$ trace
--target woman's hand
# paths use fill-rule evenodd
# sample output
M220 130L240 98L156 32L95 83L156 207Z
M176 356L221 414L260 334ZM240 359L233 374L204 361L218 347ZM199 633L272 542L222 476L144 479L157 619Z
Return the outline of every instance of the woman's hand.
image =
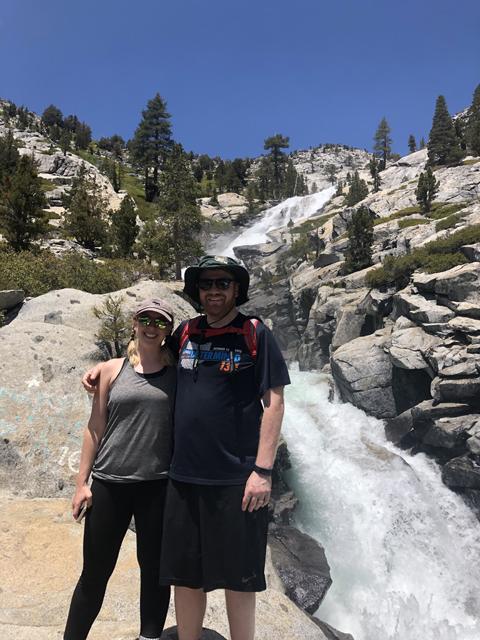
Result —
M77 488L73 497L72 502L72 514L74 519L77 519L84 503L86 502L88 509L92 504L92 494L89 486L85 484Z
M96 390L99 376L103 367L104 363L99 363L85 373L81 381L83 386L88 393L94 393Z

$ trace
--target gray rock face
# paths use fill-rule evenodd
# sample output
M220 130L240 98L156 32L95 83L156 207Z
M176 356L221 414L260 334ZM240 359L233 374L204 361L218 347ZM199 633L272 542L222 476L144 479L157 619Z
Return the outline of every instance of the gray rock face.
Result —
M432 425L427 431L422 439L424 443L436 447L441 447L449 449L453 449L464 446L469 435L469 430L480 416L470 414L470 415L451 417L442 417L435 420Z
M269 543L273 564L281 579L288 597L303 610L311 614L316 611L331 584L330 570L323 550L313 539L293 528L280 526L272 526L269 535Z
M460 489L466 488L480 490L480 465L475 456L461 456L451 460L444 465L442 469L442 479L445 484L450 487Z
M471 263L457 266L444 272L434 274L414 273L412 280L414 286L422 293L435 293L454 301L460 301L477 300L480 293L480 262L473 262Z
M392 387L392 364L389 356L385 349L390 337L379 331L372 335L358 338L338 348L333 354L331 360L332 372L338 385L343 399L362 409L371 415L380 418L389 418L397 414Z
M0 458L2 483L16 490L25 491L30 495L46 497L60 495L63 486L69 491L78 468L81 436L90 414L90 401L80 384L81 375L94 363L103 358L94 337L100 324L91 311L94 305L100 306L106 295L94 295L71 289L60 290L26 301L15 320L0 329L0 381L2 436L8 439L8 447ZM174 294L174 286L151 281L144 281L118 293L124 295L127 314L142 299L157 296L166 298L174 308L177 322L195 313L183 299ZM8 473L13 459L15 463L16 474Z
M480 262L480 243L476 243L469 245L465 245L460 248L460 251L472 262Z
M392 362L395 366L410 370L421 369L429 369L429 363L425 356L431 349L441 343L441 339L435 336L426 333L418 326L402 328L401 317L396 323L393 330L389 350Z
M454 312L444 307L437 304L436 301L428 300L422 296L409 293L408 289L398 293L393 296L393 317L406 316L418 324L423 323L438 323L447 322L455 316Z
M25 295L24 291L20 290L5 290L0 292L0 310L8 310L12 309L23 302Z

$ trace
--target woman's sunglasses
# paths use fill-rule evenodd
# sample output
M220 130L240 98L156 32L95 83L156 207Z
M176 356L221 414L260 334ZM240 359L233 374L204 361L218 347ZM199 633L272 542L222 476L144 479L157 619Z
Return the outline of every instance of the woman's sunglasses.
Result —
M152 325L159 329L165 329L170 327L170 323L166 320L159 318L152 318L148 316L138 316L137 321L143 326L150 326Z
M199 278L198 285L201 290L206 291L210 290L214 285L217 289L221 290L225 290L229 289L230 285L235 280L228 278L219 278L215 279L203 278Z

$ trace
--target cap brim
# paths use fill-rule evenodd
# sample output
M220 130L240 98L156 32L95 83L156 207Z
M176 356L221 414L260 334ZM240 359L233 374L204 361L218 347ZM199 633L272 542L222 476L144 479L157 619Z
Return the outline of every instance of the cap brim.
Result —
M157 309L159 308L149 307L145 307L135 313L135 317L137 317L141 314L148 311L151 311L163 316L164 317L170 322L173 322L173 318L168 312Z

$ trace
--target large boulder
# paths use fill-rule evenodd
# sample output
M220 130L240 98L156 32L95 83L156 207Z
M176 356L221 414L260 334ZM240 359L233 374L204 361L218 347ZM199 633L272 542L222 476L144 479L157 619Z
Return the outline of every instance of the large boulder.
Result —
M469 432L472 427L478 420L480 416L475 414L452 417L443 417L436 419L426 432L422 439L423 443L435 447L440 447L448 449L456 449L464 446L467 440L470 436Z
M392 364L389 355L386 351L390 338L389 331L377 331L371 335L357 338L339 347L333 354L331 358L332 373L341 393L343 399L364 410L369 414L379 418L388 418L397 415L397 411L392 388Z
M330 569L323 549L314 539L292 527L275 525L270 527L269 542L273 564L282 582L286 593L293 602L303 610L311 614L317 610L332 582L330 575Z
M22 290L4 290L0 292L0 311L4 310L8 310L12 309L22 303L25 297L25 292Z
M480 490L480 463L478 458L473 455L464 455L455 458L447 462L442 469L442 480L449 487L457 489L464 489L464 488Z
M63 488L71 482L78 468L81 436L90 414L90 401L80 384L82 373L93 364L103 357L95 336L99 328L99 321L92 313L93 306L100 306L107 295L95 295L71 289L50 292L26 302L15 319L9 324L0 328L0 346L2 353L0 364L0 384L2 399L0 414L5 449L0 455L0 483L35 496L52 496L60 494ZM175 285L149 281L144 281L117 293L124 296L126 312L130 313L139 300L155 296L165 297L174 308L177 322L195 313L190 305L175 293Z
M456 266L446 271L432 274L421 273L417 272L413 274L412 281L414 285L420 293L433 293L444 296L452 300L461 302L471 300L478 300L480 293L480 280L479 275L480 265L479 261Z
M393 317L397 318L401 316L407 317L418 324L425 323L438 323L447 322L455 316L454 312L443 306L438 305L435 300L426 300L423 296L413 294L407 289L395 294L393 298Z
M410 370L415 369L430 369L429 363L425 356L433 348L442 343L441 338L425 333L422 328L415 325L402 316L395 323L391 338L391 343L389 347L389 351L393 364L398 367Z

